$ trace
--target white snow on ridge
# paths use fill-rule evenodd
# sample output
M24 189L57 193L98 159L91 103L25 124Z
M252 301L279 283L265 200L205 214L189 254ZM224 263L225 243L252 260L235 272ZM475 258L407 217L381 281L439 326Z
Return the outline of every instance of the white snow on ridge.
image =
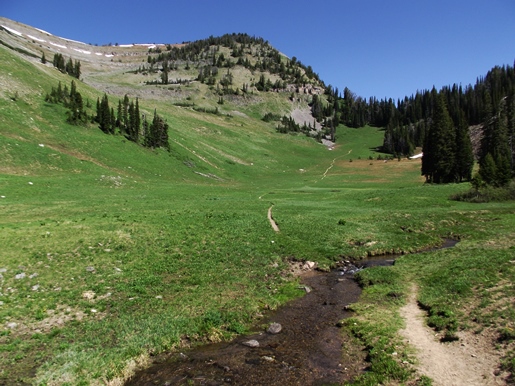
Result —
M78 49L74 48L74 50L80 53L89 54L87 55L91 54L91 52L86 50Z
M95 55L102 56L103 54L104 53L100 53L96 52Z
M130 48L134 46L134 44L121 44L123 45L119 45L119 47L124 48Z
M27 37L33 40L35 40L41 42L46 42L46 40L35 37L31 35L27 34Z
M66 38L60 38L62 39L73 43L77 43L85 45L89 45L83 42L78 41Z
M163 46L166 44L157 44L151 43L143 44L139 43L141 44L133 44L136 46L142 46L150 48L156 48L158 46Z
M68 49L67 48L66 46L51 42L48 42L52 45L60 48Z
M34 29L40 30L39 31L49 35L50 36L52 36L52 34L44 30L37 28Z
M1 27L2 27L8 31L16 35L21 36L22 36L22 33L19 32L15 30L4 25L1 25Z
M409 157L409 159L415 159L422 158L423 154L424 153L422 153Z
M110 54L105 54L105 56L109 58L114 57L114 55Z

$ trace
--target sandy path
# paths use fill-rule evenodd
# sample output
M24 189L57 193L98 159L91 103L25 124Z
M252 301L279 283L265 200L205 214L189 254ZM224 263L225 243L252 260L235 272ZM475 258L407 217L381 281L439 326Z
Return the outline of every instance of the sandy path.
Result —
M399 333L416 349L418 362L418 373L432 378L434 386L464 386L503 385L507 384L500 378L493 375L499 364L499 355L484 336L460 332L458 341L450 343L440 343L433 330L425 324L424 313L418 306L416 299L416 288L414 288L408 302L401 310L401 315L405 320L406 328Z
M273 218L272 216L272 212L273 204L268 210L268 219L270 223L270 224L275 232L280 232L280 230L277 224Z
M330 165L323 174L321 180L327 177L328 172L334 167L336 160L344 156L351 154L352 150L352 149L345 155L344 155L337 157L333 159Z

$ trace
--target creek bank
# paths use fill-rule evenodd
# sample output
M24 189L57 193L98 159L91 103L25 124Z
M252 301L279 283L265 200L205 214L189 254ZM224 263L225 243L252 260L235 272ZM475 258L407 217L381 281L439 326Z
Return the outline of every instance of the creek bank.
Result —
M365 365L365 353L359 348L343 362L342 355L342 346L347 345L337 324L342 319L352 315L346 309L349 304L357 301L361 290L351 274L345 274L341 271L322 272L313 270L303 274L302 285L312 290L306 295L291 302L272 313L262 323L272 328L268 333L265 328L255 333L237 338L232 341L202 346L192 350L156 359L151 367L136 374L126 385L184 385L188 384L201 385L298 385L337 384L351 379L363 371Z
M302 288L309 288L305 296L294 300L269 315L261 323L269 327L274 326L272 330L261 329L254 333L236 338L232 341L201 346L192 350L155 357L152 366L135 374L125 385L225 385L229 384L242 385L310 385L341 384L352 379L367 369L366 351L344 338L338 324L341 320L352 315L348 308L349 304L357 302L362 291L354 278L354 273L366 267L381 265L392 265L396 256L390 255L382 258L377 256L357 262L347 260L337 263L335 269L328 272L313 270L304 273L301 278ZM444 243L444 247L452 247L455 243Z

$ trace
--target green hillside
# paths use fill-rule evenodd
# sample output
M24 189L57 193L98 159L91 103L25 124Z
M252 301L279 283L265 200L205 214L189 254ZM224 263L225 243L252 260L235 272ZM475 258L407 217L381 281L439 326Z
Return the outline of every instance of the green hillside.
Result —
M304 293L298 289L298 278L287 273L290 261L315 261L322 270L343 258L358 259L371 255L414 252L440 244L443 237L461 240L459 247L430 261L404 256L394 268L397 280L370 279L348 334L354 333L373 352L376 342L364 342L366 333L388 336L399 352L408 352L395 335L400 326L397 313L413 282L419 284L425 305L437 315L445 311L441 328L488 328L511 332L503 344L512 342L514 317L509 310L499 315L473 297L514 280L514 202L479 205L448 200L451 195L469 188L463 184L424 186L419 159L388 160L375 150L384 141L382 128L336 128L336 144L328 147L301 133L279 134L276 129L278 122L263 122L264 114L290 115L297 108L309 111L310 93L254 90L247 95L229 95L200 82L177 85L144 85L149 75L129 72L147 63L147 49L135 48L117 62L83 62L83 74L76 84L92 116L98 99L106 93L113 108L127 93L131 99L138 97L141 114L151 117L155 110L168 122L170 150L147 148L119 134L105 135L93 121L81 127L67 124L65 106L45 102L45 95L60 82L68 86L73 78L38 60L40 49L50 58L51 51L1 30L0 37L0 171L0 384L113 384L128 379L135 369L149 365L151 355L200 343L220 341L248 331L264 311L273 309ZM369 384L418 378L409 368L400 375L380 368L385 359L372 357L376 364ZM237 66L231 68L237 85L253 82L262 74L275 82L279 77L266 70L259 73ZM457 289L449 278L435 290L433 277L446 278L448 265L463 286ZM499 356L509 372L515 366L508 346ZM504 293L488 299L489 305L512 297L512 289L507 285ZM266 216L271 206L281 232L274 232ZM196 78L199 69L180 70L175 78ZM459 302L470 302L476 320L463 313ZM259 62L258 46L250 46L247 58ZM496 257L492 265L478 258L484 255ZM11 49L18 44L36 57ZM323 89L323 83L313 77L312 85ZM485 273L472 279L468 270ZM399 357L392 366L406 368ZM459 300L450 305L444 301L450 296ZM483 264L496 266L485 271ZM221 48L227 58L232 53Z

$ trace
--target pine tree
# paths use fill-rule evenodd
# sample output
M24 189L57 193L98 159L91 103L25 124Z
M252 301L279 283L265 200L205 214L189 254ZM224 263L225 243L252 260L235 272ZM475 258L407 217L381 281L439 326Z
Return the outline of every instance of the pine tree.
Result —
M495 161L491 154L487 153L485 157L481 160L480 166L479 175L485 183L490 185L494 185L496 181L497 170Z
M515 173L515 90L512 90L508 96L506 100L507 122L507 129L509 142L510 152L511 154L510 161L512 173Z
M422 173L426 178L426 182L439 183L446 183L456 181L455 170L455 134L451 119L446 106L443 94L437 93L434 87L432 93L434 104L432 120L423 150L422 165Z
M512 152L510 142L509 128L510 120L510 106L511 100L508 98L503 98L498 105L498 113L492 116L492 114L486 116L487 120L483 129L483 137L481 141L480 175L487 184L498 186L503 186L507 184L511 177L511 169ZM493 162L495 167L490 164Z
M66 63L65 68L65 72L68 74L72 75L74 70L74 67L73 62L71 58L70 57Z
M121 127L123 118L122 109L122 103L120 99L118 102L117 114L116 125L116 126L119 130Z
M146 134L144 144L147 147L156 148L161 147L169 150L168 135L168 126L167 122L160 117L155 109L152 123L148 126L149 125L144 121L144 128L148 127L148 130L145 130Z
M107 134L114 134L114 129L112 125L111 115L111 111L109 107L108 97L105 93L100 102L101 103L97 103L97 117L96 119L99 124L100 129Z
M460 112L456 129L456 169L455 173L459 182L464 180L468 181L471 179L474 162L473 150L468 127L464 113Z
M134 117L135 137L136 138L135 142L138 142L139 140L140 133L141 127L141 117L139 109L139 102L137 97L136 99Z
M81 66L80 61L76 60L74 66L72 76L73 76L78 79L80 79L81 71Z
M166 59L163 63L162 74L161 73L162 84L168 84L169 80L168 75L169 69L168 62Z

